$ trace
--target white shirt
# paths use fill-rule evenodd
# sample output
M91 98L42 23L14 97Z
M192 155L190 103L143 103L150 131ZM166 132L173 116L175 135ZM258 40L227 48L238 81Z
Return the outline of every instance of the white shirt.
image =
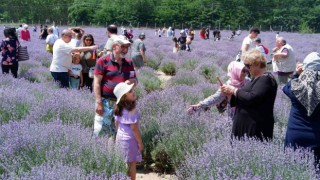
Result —
M70 69L71 73L74 75L80 76L82 69L83 69L81 64L73 64L72 62Z
M246 45L249 45L248 51L255 48L254 41L248 36L244 38L241 49L244 49L242 48Z
M59 37L54 34L51 34L47 36L46 41L47 44L53 45L58 38Z
M72 59L71 52L73 48L70 44L71 43L65 43L62 39L58 39L54 44L53 49L53 55L52 62L50 66L50 71L53 72L68 72L68 71L70 68L72 63Z
M53 31L53 35L54 33L58 38L59 36L59 31L58 27L54 26L52 26Z

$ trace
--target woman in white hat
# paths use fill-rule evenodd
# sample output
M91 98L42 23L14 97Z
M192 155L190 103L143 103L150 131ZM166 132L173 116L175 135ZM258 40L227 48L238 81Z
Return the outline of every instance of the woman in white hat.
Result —
M117 99L116 104L114 108L115 121L115 125L117 129L116 144L121 148L123 153L124 153L125 159L128 164L129 168L128 174L132 180L135 180L136 174L136 162L142 162L142 157L141 152L144 148L142 141L140 129L140 115L136 108L136 97L133 88L134 84L128 84L124 82L120 82L122 83L117 84L113 91Z
M25 25L24 23L23 28L20 33L20 36L21 40L26 41L31 41L31 38L30 33L28 29L28 25L26 23Z

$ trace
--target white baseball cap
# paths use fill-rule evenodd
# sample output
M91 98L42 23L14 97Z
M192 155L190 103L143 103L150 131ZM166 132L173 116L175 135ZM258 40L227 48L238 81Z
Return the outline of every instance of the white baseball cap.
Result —
M130 84L130 85L124 82L120 82L122 83L118 83L115 87L113 91L113 92L117 98L116 104L118 104L120 101L123 95L124 95L132 89L134 85L134 83Z
M116 36L113 40L113 44L117 44L124 45L129 44L130 45L131 44L129 40L127 40L125 36L121 35Z

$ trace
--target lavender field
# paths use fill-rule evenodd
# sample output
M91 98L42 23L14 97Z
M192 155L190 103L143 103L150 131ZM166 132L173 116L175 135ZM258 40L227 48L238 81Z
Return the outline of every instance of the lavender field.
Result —
M161 173L174 173L178 179L290 179L316 179L312 153L302 150L294 151L290 149L285 149L283 144L290 105L288 100L279 87L274 111L276 122L274 130L274 140L270 142L261 142L250 139L241 142L230 140L232 120L225 114L220 114L215 107L193 115L187 115L186 110L190 104L194 104L215 92L219 86L216 80L216 76L220 76L225 82L227 65L234 60L244 38L249 32L244 31L232 40L225 38L232 33L228 31L222 31L222 37L221 41L205 40L200 40L198 33L191 45L192 52L172 53L173 44L171 38L154 36L154 29L133 29L134 40L141 31L146 33L146 55L148 60L147 67L142 68L137 74L139 81L136 92L139 98L138 105L141 115L143 141L146 148L143 155L144 160L141 166L147 167L153 164L155 170ZM60 89L53 83L49 68L51 61L51 55L45 51L45 41L37 39L39 33L31 32L31 42L22 42L28 46L30 60L19 63L19 78L15 79L10 76L0 74L0 179L126 179L126 165L109 137L101 137L97 138L93 136L94 109L95 101L93 94L86 90L81 91ZM319 34L304 34L279 32L294 49L296 54L296 61L302 61L307 54L319 49ZM93 34L96 44L104 45L107 40L105 28L89 28L83 28L88 33ZM263 43L271 50L275 45L275 32L263 32L259 35ZM166 82L157 76L159 70L173 76ZM59 27L60 31L65 28Z

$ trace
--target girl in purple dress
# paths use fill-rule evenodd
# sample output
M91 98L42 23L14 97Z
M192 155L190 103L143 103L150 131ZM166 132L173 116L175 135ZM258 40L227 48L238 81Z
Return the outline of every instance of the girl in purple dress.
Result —
M142 141L140 129L140 116L139 112L135 109L136 103L136 97L133 88L134 84L128 84L124 82L120 82L114 89L114 93L117 98L116 104L114 108L115 121L116 129L117 127L116 143L122 150L124 154L126 162L127 162L129 167L128 174L132 180L135 180L136 174L136 162L141 162L142 160L141 152L144 148Z

